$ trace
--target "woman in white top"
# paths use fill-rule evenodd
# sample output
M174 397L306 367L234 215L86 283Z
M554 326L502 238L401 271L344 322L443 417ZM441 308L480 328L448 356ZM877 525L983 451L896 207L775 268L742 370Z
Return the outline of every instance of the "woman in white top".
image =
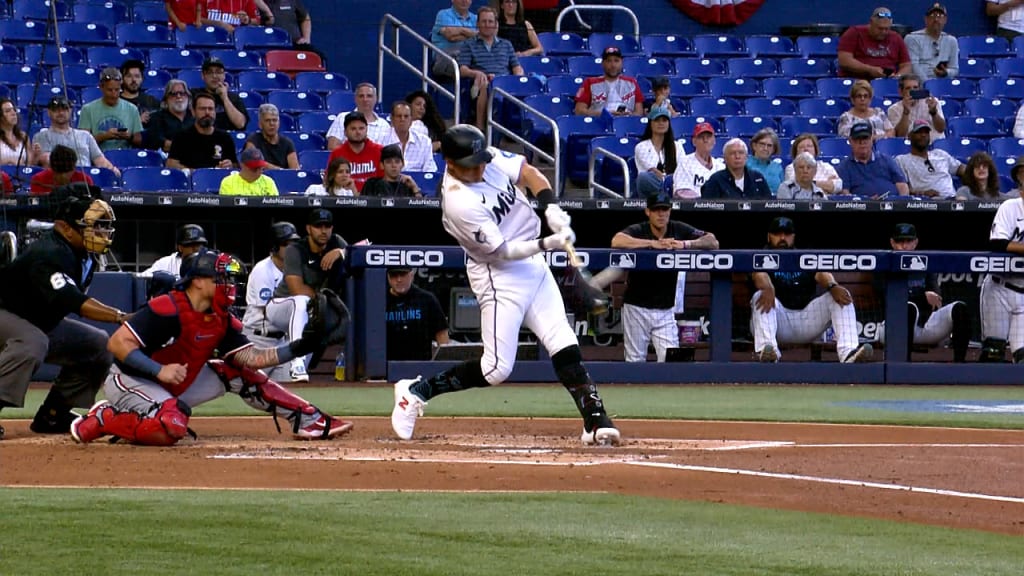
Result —
M677 162L684 154L682 145L675 140L670 121L670 113L665 107L653 107L648 116L649 121L639 143L635 146L634 159L638 171L636 190L638 197L656 196L662 191L666 174L671 174L676 170Z
M351 163L343 157L338 157L330 162L324 177L324 184L311 184L305 192L305 196L354 196L358 195L355 184L351 176Z
M32 152L32 148L27 146L27 135L21 130L18 112L13 102L7 98L0 98L0 165L35 165L35 156Z
M832 165L817 158L820 152L819 143L816 135L805 133L796 137L792 142L790 156L795 159L799 155L806 152L814 158L817 166L813 182L826 194L837 193L842 190L842 180ZM791 182L795 181L794 165L790 164L784 170L783 182Z
M874 91L870 83L865 80L856 80L849 91L852 108L841 114L837 126L838 136L849 137L851 127L858 122L867 122L873 127L873 142L883 138L895 137L895 129L888 116L882 109L871 107Z

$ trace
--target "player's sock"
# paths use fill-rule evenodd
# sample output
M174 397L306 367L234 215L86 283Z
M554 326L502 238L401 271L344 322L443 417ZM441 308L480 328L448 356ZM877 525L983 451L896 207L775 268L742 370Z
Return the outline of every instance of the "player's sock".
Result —
M907 327L907 338L906 359L908 362L912 360L914 341L914 335L919 315L917 306L913 302L908 302Z
M578 345L572 345L558 352L552 356L552 362L556 373L560 381L570 394L585 421L589 422L606 414L606 412L596 386L592 381L582 363L582 357Z
M952 320L953 322L951 338L954 356L954 362L965 363L967 350L969 345L970 319L967 306L962 302L957 302L953 304L952 313Z
M427 379L422 379L410 387L410 391L426 401L441 394L473 388L490 386L483 375L479 359L467 361Z

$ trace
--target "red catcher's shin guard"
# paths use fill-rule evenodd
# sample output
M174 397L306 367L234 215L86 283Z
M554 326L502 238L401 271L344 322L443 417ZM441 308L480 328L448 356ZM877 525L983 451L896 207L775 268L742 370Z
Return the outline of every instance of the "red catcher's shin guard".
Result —
M271 379L261 371L232 365L221 360L212 360L207 363L226 384L230 390L235 391L252 406L265 406L265 410L275 415L275 423L278 411L292 421L294 433L300 430L303 416L315 416L319 413L318 409L307 401ZM236 378L242 381L241 389L237 390L230 382Z
M188 424L191 411L187 405L174 397L163 402L155 414L149 417L133 412L117 412L111 407L105 408L96 416L102 420L101 433L113 435L138 444L153 446L171 446L188 434Z

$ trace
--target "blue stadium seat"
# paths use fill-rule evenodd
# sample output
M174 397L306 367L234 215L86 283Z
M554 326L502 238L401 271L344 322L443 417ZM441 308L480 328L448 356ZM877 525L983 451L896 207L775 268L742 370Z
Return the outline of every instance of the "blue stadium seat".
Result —
M94 184L104 189L117 188L121 186L121 181L114 171L106 168L96 167L91 167L84 170L93 181Z
M1018 108L1017 104L1013 101L1000 99L978 98L972 98L964 101L964 106L967 114L971 116L978 117L983 116L1001 118L1015 114ZM944 109L945 115L951 117L958 114L952 114Z
M693 78L676 76L670 79L671 95L687 98L691 98L708 94L707 84L704 80Z
M556 94L540 94L525 98L526 103L551 119L556 119L561 116L573 114L575 104L572 98L567 97ZM523 125L524 131L529 134L530 141L535 143L543 149L550 150L553 146L552 142L553 130L550 124L539 119L537 115L528 111L524 116Z
M768 78L778 76L779 72L778 62L774 58L750 57L741 57L727 59L727 64L728 74L735 78Z
M809 133L819 136L830 136L836 133L833 120L826 117L814 117L792 116L783 118L780 121L782 134L787 137L794 137L800 134Z
M47 37L47 28L45 23L32 21L12 20L0 20L0 38L2 38L4 44L34 44L43 43Z
M116 26L116 34L118 45L122 47L143 48L176 47L175 33L165 25L145 23L123 23Z
M13 87L22 84L32 84L37 82L41 82L45 83L49 82L49 74L45 68L32 65L24 65L22 66L6 66L0 67L0 84L8 85Z
M993 157L1015 157L1024 154L1024 139L1019 139L1012 137L1000 137L993 138L988 142L990 153Z
M589 164L589 142L593 137L609 134L606 123L596 117L568 115L556 119L561 137L564 173L565 177L575 182L583 182L587 179Z
M993 63L994 61L988 58L968 58L959 60L959 77L964 78L978 80L992 76L994 68Z
M125 60L134 59L145 62L147 59L145 53L138 49L133 48L102 46L88 48L86 52L88 63L94 67L102 69L103 67L110 66L119 67Z
M574 56L566 58L568 73L570 76L581 77L603 76L602 60L589 55L585 56Z
M78 48L71 46L62 46L59 52L53 44L34 44L32 45L26 45L24 49L24 62L29 65L40 66L55 67L63 63L64 65L85 64L87 59L83 51Z
M944 117L949 117L964 115L964 106L963 101L955 99L939 98L939 101L942 107Z
M239 90L253 92L269 92L273 90L289 90L293 88L291 78L286 74L274 72L245 71L238 74L238 86Z
M279 130L284 131L293 132L297 130L298 126L298 121L295 114L291 113L287 113L279 110ZM258 108L255 113L249 115L254 121L259 118Z
M543 92L544 85L538 78L530 76L523 76L505 75L495 77L491 84L491 88L504 90L513 96L520 99ZM517 133L523 133L524 128L522 110L519 106L505 100L501 95L495 94L494 99L493 114L503 126Z
M631 57L624 59L624 73L631 76L653 78L653 77L670 76L675 73L673 64L670 59L661 59L653 57Z
M790 38L784 36L766 35L751 35L746 37L744 41L747 50L752 57L788 57L797 55L796 46Z
M573 98L582 85L583 77L564 75L562 76L555 76L548 78L547 87L548 94L568 98Z
M590 141L590 153L593 157L595 148L601 148L625 159L630 172L632 183L636 180L637 170L633 160L635 148L638 142L638 138L611 136L599 136ZM622 167L618 162L608 160L603 154L595 158L595 181L626 197L632 193L625 189Z
M1006 136L1002 126L1002 121L995 118L962 116L947 118L947 130L954 136L959 137L992 138Z
M749 98L744 103L744 110L746 114L750 115L780 117L785 116L792 116L798 114L798 108L796 102L788 99L772 98Z
M255 92L242 91L237 93L237 94L244 104L246 108L257 108L266 101L262 94Z
M560 57L542 56L525 56L518 59L526 74L537 74L545 76L557 75L566 73L567 68L564 59Z
M14 8L13 15L15 19L24 20L46 21L50 20L52 14L55 14L57 22L63 22L71 20L71 13L70 4L59 0L54 1L50 0L15 0L13 8Z
M194 193L201 194L218 194L221 181L232 173L238 171L228 168L204 168L193 170L191 174L191 188Z
M758 116L737 115L733 116L726 116L724 120L724 128L726 135L733 137L748 138L752 136L757 132L765 128L770 128L778 132L778 127L775 121L771 117Z
M443 171L436 172L406 172L416 183L424 197L437 197L438 188L443 178Z
M933 147L944 150L953 156L965 162L973 154L980 151L989 152L989 146L986 140L976 138L962 137L948 137L937 140L933 143Z
M977 95L977 86L973 80L956 78L935 78L925 82L923 87L930 91L933 96L940 98L951 98L964 99L971 98Z
M124 149L122 150L115 150L105 151L104 154L111 163L121 169L136 167L162 167L164 164L164 159L158 152L150 150L134 149Z
M804 98L798 101L798 106L800 115L811 116L837 117L850 108L851 104L848 99L842 99L813 97L811 98Z
M132 9L133 13L133 21L137 23L154 24L167 24L169 19L166 10L162 4L143 2L135 2Z
M786 58L781 60L780 65L781 74L785 77L792 78L807 78L814 79L831 77L834 73L831 60L822 58L818 59L812 58Z
M265 50L278 49L287 49L291 48L292 44L289 34L284 30L280 28L245 26L236 28L234 32L235 47L239 50L246 50L261 49Z
M696 51L702 58L715 57L739 57L750 56L741 37L728 34L701 34L694 37L694 46Z
M129 168L122 171L123 188L127 191L142 192L190 192L190 178L181 170L169 168L149 167L139 167L137 168Z
M898 79L894 78L881 78L870 81L876 98L889 98L900 99L901 97L899 93Z
M234 43L230 33L224 28L217 26L208 25L201 27L188 26L185 31L178 31L176 35L176 40L178 48L187 48L195 50L230 49L234 49Z
M675 35L653 34L643 36L642 42L649 55L653 57L670 58L696 56L696 52L690 39L682 36Z
M875 150L884 154L894 157L909 152L910 148L909 140L898 137L892 138L881 138L875 142Z
M961 56L969 57L988 56L1002 57L1010 55L1010 46L1008 41L1004 38L993 36L959 36L958 41Z
M300 90L317 92L323 95L335 90L351 90L351 84L348 78L343 75L330 72L299 72L294 78L296 89Z
M737 115L742 114L743 108L742 103L737 99L725 97L705 96L707 97L697 97L691 98L689 102L691 115L696 115L722 117Z
M89 65L79 64L77 65L66 65L63 70L63 77L68 86L79 88L97 86L99 82L99 74L100 70Z
M836 99L849 101L849 92L855 80L848 78L823 78L817 80L815 83L819 97Z
M722 130L722 123L718 118L696 114L689 116L682 116L671 119L674 134L678 139L682 139L686 142L688 147L694 129L698 123L710 123L719 134ZM719 137L718 142L719 148L715 155L720 156L720 146L728 139Z
M618 48L624 57L628 57L647 56L639 40L633 36L615 33L603 33L595 32L590 35L587 40L588 48L591 55L600 58L603 52L607 47L614 46Z
M327 96L325 103L325 110L329 113L334 113L336 114L351 111L355 109L355 98L354 93L346 91L332 91Z
M587 47L585 40L577 34L569 32L541 32L537 34L540 42L544 49L545 54L552 56L565 56L590 55L590 51Z
M1013 167L1016 163L1016 157L995 157L993 158L998 172L1001 177L1006 177L1012 181L1011 172ZM1015 184L1010 188L1003 188L1003 191L1006 192L1017 186Z
M1013 189L1018 188L1011 178L1002 174L999 174L1000 190L1006 192L1013 190Z
M200 68L205 58L203 52L196 50L177 48L155 48L149 52L150 68L174 71L185 69L195 69Z
M715 77L723 77L728 75L727 65L725 59L711 58L678 58L674 60L674 64L677 76L693 78L708 79Z
M825 157L843 157L847 156L852 152L847 138L831 137L819 138L819 144L820 156Z
M101 99L103 95L102 90L97 86L83 88L80 92L78 103L83 104L96 100Z
M276 90L269 93L267 102L276 105L281 112L294 113L299 113L311 111L318 111L323 109L323 100L317 93L295 90Z
M796 98L798 99L816 96L816 86L812 80L801 78L784 78L768 78L763 81L763 87L765 95L770 98Z
M835 58L837 53L838 37L834 36L799 36L796 41L796 48L799 53L808 58Z
M980 81L979 86L979 92L980 96L993 99L1005 99L1007 98L1017 100L1024 98L1024 79L1010 78L988 78Z
M735 78L711 78L708 84L711 96L720 98L723 97L740 97L744 98L760 96L764 94L762 87L761 82L755 79Z
M86 23L91 22L100 22L110 25L115 25L119 23L131 21L130 14L127 8L124 4L112 2L101 3L85 3L79 2L74 5L72 17L73 21ZM165 11L163 16L165 23L167 20L167 16Z
M612 118L612 130L616 138L640 138L645 131L649 121L646 116L625 116Z
M45 108L48 104L50 99L55 96L64 94L65 90L56 85L42 84L37 85L31 84L23 84L18 86L17 91L17 101L20 107L26 108L30 107ZM76 91L72 88L67 88L68 97L73 102L79 101Z
M43 169L38 166L28 166L2 165L0 170L8 174L12 181L12 183L16 190L19 189L28 190L30 186L30 181L33 176Z
M1018 57L1013 58L1002 58L995 60L995 75L1005 77L1024 77L1024 59Z
M336 116L334 113L327 111L316 111L312 112L306 112L299 116L297 122L296 131L315 134L326 137L326 133L330 128Z
M225 69L233 73L237 73L250 70L265 70L265 66L261 57L257 51L251 51L231 49L215 49L208 52L209 56L219 58L224 63Z
M278 169L274 170L268 170L264 173L277 183L278 190L281 195L294 194L303 194L308 187L312 184L322 184L322 177L319 170L301 170Z
M25 57L21 47L11 44L4 45L0 43L0 64L22 66L25 62Z
M301 167L306 170L324 170L326 169L331 151L325 150L306 150L297 153L298 159Z
M326 137L317 134L298 132L289 132L281 131L280 134L288 137L292 140L297 153L306 150L322 150L326 149Z
M58 31L63 42L69 45L102 46L112 46L116 45L114 30L108 27L104 24L90 22L86 23L80 22L63 22L58 24Z
M145 70L143 83L155 90L159 89L161 94L158 99L162 100L162 89L173 77L169 71L154 67Z
M188 68L186 69L181 69L176 72L174 77L185 82L191 90L205 86L202 76L201 69ZM230 86L232 83L230 79L230 73L225 78L225 82Z

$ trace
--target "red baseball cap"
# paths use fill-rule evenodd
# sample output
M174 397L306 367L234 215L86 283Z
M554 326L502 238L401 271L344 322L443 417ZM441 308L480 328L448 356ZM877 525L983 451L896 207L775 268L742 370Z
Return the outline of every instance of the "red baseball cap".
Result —
M711 123L703 122L696 125L693 131L693 137L696 137L701 134L707 132L713 135L715 134L715 130Z
M256 169L266 167L268 165L259 149L252 147L254 148L248 148L243 151L240 158L240 163L251 169Z

